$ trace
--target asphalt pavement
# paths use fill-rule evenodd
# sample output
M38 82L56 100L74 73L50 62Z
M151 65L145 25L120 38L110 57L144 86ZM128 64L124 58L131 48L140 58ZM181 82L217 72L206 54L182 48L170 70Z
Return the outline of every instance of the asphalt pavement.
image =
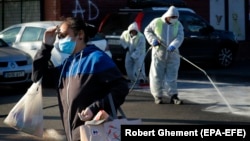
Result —
M229 113L224 113L212 112L204 111L203 109L210 105L208 104L203 104L195 103L188 100L184 100L184 105L162 104L158 105L154 103L153 98L149 92L141 91L142 87L139 89L135 89L131 91L122 107L128 119L140 118L142 120L142 124L149 125L250 125L250 117L246 116L242 116ZM63 128L61 123L59 114L58 109L56 96L53 90L49 89L44 89L44 99L47 103L44 107L44 118L45 128L48 135L53 135L49 137L51 138L46 137L42 139L35 138L17 131L5 125L1 124L0 131L0 141L25 141L54 140L59 139L63 140L64 135L63 132ZM236 79L232 81L241 81L250 82L250 57L247 56L250 52L250 49L246 48L240 50L235 63L231 68L227 69L217 69L219 70L209 69L209 68L205 70L208 75L214 78L220 76L220 78L235 77ZM184 79L187 76L191 77L197 75L203 75L203 72L193 69L193 71L180 70L180 77ZM1 123L5 117L0 117ZM168 97L166 97L165 101L169 101ZM144 87L148 90L147 86Z

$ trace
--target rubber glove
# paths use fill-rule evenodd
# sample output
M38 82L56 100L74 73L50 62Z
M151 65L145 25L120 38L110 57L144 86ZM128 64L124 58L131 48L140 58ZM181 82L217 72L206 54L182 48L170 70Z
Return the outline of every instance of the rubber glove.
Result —
M154 39L153 42L153 46L158 46L160 44L158 40Z
M167 49L167 51L173 52L176 48L173 46L169 46Z

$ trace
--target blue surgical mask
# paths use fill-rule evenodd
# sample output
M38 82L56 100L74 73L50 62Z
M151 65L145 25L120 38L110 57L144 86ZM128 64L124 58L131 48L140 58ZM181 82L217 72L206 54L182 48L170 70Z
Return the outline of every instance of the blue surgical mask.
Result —
M64 53L68 54L72 54L76 46L76 42L74 41L73 40L71 37L66 37L62 39L59 39L59 50Z

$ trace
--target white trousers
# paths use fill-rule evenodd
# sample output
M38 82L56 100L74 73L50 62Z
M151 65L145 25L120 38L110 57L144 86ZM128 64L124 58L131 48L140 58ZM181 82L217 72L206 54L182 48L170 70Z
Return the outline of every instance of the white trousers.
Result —
M125 60L125 68L127 73L128 79L135 82L138 76L138 80L143 79L144 81L146 77L145 73L144 56L145 55L141 55L138 59L133 59L127 52Z
M158 98L163 96L165 90L169 96L172 96L174 94L178 94L177 86L177 82L178 72L180 64L180 58L177 54L173 53L169 53L167 58L163 59L159 59L158 57L152 54L152 58L151 63L149 75L150 89L151 93L155 99L157 96Z

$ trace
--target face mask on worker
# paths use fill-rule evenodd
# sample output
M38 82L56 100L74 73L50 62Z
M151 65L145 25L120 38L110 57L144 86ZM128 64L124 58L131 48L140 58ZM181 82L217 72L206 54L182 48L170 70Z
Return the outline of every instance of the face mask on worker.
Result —
M59 50L64 53L68 54L72 54L76 46L76 41L75 41L70 37L66 37L62 39L59 39Z
M170 18L169 23L173 24L177 22L178 19L176 18Z

